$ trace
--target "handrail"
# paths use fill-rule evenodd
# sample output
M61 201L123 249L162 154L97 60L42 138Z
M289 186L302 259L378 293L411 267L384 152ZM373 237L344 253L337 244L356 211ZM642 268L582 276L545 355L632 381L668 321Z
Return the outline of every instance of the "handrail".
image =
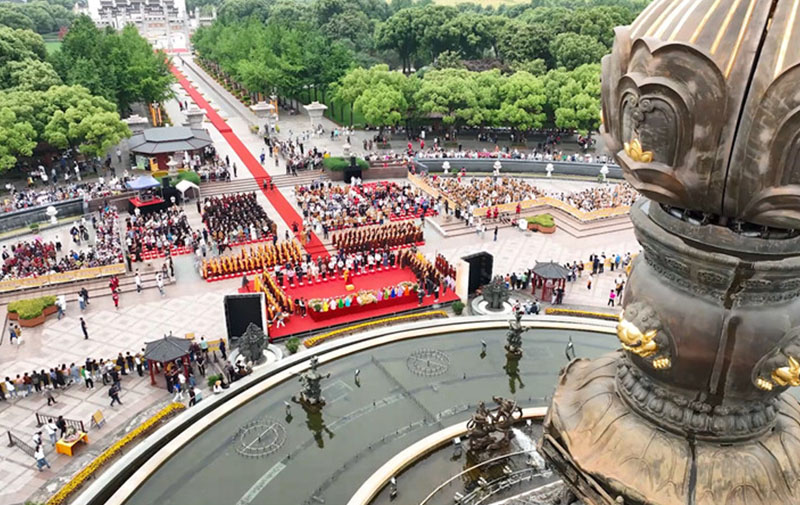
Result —
M41 426L45 424L51 420L55 421L59 420L57 416L53 416L36 412L35 415L37 423L37 426ZM79 420L68 419L64 418L67 426L72 426L78 429L82 432L86 432L83 421Z
M9 430L7 433L10 447L15 446L27 454L31 457L34 457L35 452L35 448L32 447L26 442L14 434Z
M456 479L480 467L497 461L515 456L526 454L529 452L527 451L521 450L492 458L473 466L459 473L454 475L449 479L445 481L436 488L424 499L418 505L425 505L440 491Z

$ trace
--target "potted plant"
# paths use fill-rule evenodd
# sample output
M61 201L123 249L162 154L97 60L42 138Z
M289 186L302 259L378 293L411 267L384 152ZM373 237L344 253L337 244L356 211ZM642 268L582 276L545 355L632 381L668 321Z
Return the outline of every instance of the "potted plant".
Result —
M297 351L300 345L300 339L296 337L291 337L286 343L286 347L290 354L295 354Z
M31 327L43 324L47 316L57 312L56 301L56 296L46 296L37 298L16 301L9 303L7 310L9 320L19 320L20 327Z
M526 218L528 230L537 231L543 233L552 233L557 229L552 215L548 214L541 214L539 215Z
M221 380L221 375L217 374L213 375L209 375L207 378L207 384L209 388L213 388L213 387L218 380Z
M451 306L453 310L453 311L456 315L460 315L462 314L465 307L465 305L462 301L458 300L456 300Z

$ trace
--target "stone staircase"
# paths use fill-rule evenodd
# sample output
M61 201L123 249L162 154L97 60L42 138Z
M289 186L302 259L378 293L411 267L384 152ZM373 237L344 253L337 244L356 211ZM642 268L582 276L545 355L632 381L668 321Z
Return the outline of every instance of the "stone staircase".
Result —
M247 178L248 179L233 180L229 182L209 182L201 184L200 189L202 197L215 196L226 194L257 191L263 183L263 179L259 179ZM306 170L298 172L298 176L284 175L286 174L272 176L272 181L277 188L291 187L302 184L309 184L316 180L329 180L327 175L320 170Z

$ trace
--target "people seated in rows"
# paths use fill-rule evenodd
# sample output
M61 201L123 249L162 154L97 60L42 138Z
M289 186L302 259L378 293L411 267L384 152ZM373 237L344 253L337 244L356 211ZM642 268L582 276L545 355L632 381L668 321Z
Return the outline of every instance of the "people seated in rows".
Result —
M100 218L93 217L91 222L95 232L94 244L88 243L85 249L63 251L58 236L54 242L47 242L37 239L20 242L9 247L3 246L0 256L2 260L2 280L45 275L87 268L104 266L123 262L123 256L116 210L100 211ZM81 227L89 225L82 222Z
M401 187L394 183L375 183L355 185L335 185L330 182L316 182L309 185L295 186L295 195L305 223L326 239L330 231L347 228L383 223L391 218L411 218L429 214L432 207L432 198L420 190L407 183Z
M335 233L332 237L332 243L336 248L345 253L362 252L406 246L423 242L423 233L421 228L411 221L401 221L380 225L346 230Z
M587 212L599 209L631 205L639 195L628 183L607 186L595 187L572 193L558 192L546 192L525 180L506 177L463 178L423 176L424 182L439 191L471 213L475 208L490 207L535 199L547 196L561 201L579 210Z
M191 229L185 211L179 207L173 206L168 209L143 215L136 215L126 218L126 246L133 257L140 259L142 252L169 250L173 247L192 247L199 239L199 233Z
M225 256L202 261L201 272L202 277L207 279L222 275L243 273L272 267L290 262L298 262L303 256L304 252L297 240L273 242L271 243L263 243L256 245L252 245L248 248L243 247L237 254L230 256Z
M262 206L258 203L256 194L252 192L210 197L205 198L203 205L203 221L211 237L218 245L221 253L232 244L248 241L266 239L275 233L276 225L267 215Z

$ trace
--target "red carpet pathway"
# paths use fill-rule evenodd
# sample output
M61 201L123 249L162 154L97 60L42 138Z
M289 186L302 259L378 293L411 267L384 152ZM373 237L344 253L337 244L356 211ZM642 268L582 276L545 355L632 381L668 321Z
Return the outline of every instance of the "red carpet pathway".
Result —
M234 133L230 127L209 104L205 99L172 64L170 69L180 84L199 107L205 110L209 120L223 136L257 181L271 181L270 177L258 161ZM264 189L262 184L262 191L284 221L291 228L296 222L300 230L298 238L303 234L302 218L277 188L273 190ZM327 250L318 237L312 232L310 241L304 245L307 252L315 257L320 256L328 256Z
M337 316L321 321L315 321L310 316L304 317L293 315L288 319L285 326L278 328L274 326L269 329L269 339L279 339L295 334L346 324L353 324L365 320L383 316L388 316L422 307L428 307L438 303L444 303L454 301L457 297L454 292L449 291L436 301L433 296L426 296L421 307L417 296L407 296L391 305L353 314L342 309L342 316ZM352 283L356 289L350 293L355 293L361 290L373 290L397 284L403 281L410 281L415 282L415 276L410 269L390 268L382 271L351 277L348 282ZM307 300L313 298L328 298L347 294L343 278L298 286L285 288L286 295L294 299L302 297ZM247 292L243 288L239 292Z

